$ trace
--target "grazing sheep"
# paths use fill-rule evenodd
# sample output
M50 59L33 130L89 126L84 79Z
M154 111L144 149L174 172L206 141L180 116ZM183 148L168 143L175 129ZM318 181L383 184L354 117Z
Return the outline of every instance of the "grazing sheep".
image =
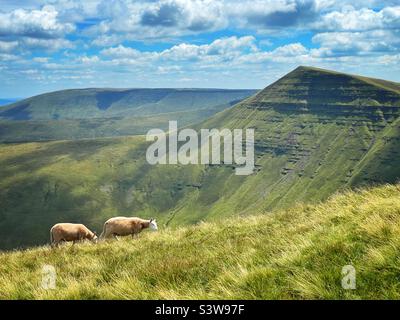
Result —
M50 233L50 241L52 247L58 246L60 242L67 241L73 241L73 245L77 241L79 241L87 239L96 242L97 240L97 235L82 224L62 223L58 223L51 228Z
M132 237L138 234L144 229L149 228L152 230L158 230L157 224L155 219L147 220L135 217L114 217L106 221L104 225L102 234L100 235L100 239L106 239L112 236L118 240L117 236L123 236L132 235Z

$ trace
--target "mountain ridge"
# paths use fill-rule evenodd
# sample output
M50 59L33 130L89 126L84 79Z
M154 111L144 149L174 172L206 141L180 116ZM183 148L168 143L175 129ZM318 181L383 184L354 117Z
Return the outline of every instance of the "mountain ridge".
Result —
M400 83L393 81L386 80L379 78L370 77L354 74L336 71L316 67L301 65L300 66L293 70L292 72L301 70L302 71L316 71L328 73L333 74L337 74L346 75L350 77L356 78L363 81L367 82L371 82L377 85L380 83L384 84L383 88L389 90L395 91L399 94L400 87ZM395 88L390 88L393 86Z
M160 89L70 89L48 93L25 99L4 107L0 108L0 141L9 142L17 142L59 140L73 140L85 138L100 138L105 137L144 134L152 128L159 128L164 129L168 127L168 120L178 120L181 126L202 121L221 110L228 108L255 92L254 90L204 89Z
M30 97L3 107L0 112L0 117L7 118L12 118L12 111L18 108L30 114L19 116L25 120L80 119L98 117L106 117L123 115L128 116L146 115L146 110L139 114L134 113L136 108L149 103L149 107L154 107L153 104L159 104L163 102L163 106L176 111L180 110L163 101L165 98L172 99L182 99L186 97L192 100L191 104L196 103L192 107L188 103L186 110L202 108L210 108L222 104L243 99L257 90L235 89L169 88L85 88L83 89L69 89L50 92ZM76 110L77 113L66 113L72 109ZM91 109L90 114L84 109ZM185 96L181 98L178 94L184 94Z

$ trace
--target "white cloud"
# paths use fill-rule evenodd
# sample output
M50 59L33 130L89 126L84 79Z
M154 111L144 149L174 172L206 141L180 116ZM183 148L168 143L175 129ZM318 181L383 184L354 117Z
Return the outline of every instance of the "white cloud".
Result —
M53 51L57 51L63 49L74 48L74 44L70 41L65 39L60 38L58 39L50 39L28 38L22 38L19 42L20 47L24 49L36 50Z
M196 45L183 43L175 46L160 53L161 58L175 60L198 60L208 56L209 57L217 57L232 58L242 54L247 51L256 51L255 38L252 36L248 36L238 37L235 36L231 37L218 39L209 44L200 45Z
M125 64L150 63L156 61L161 61L166 62L170 61L174 62L178 61L182 62L193 61L213 62L231 60L247 52L254 52L258 50L253 36L248 36L238 37L234 36L225 38L218 39L208 44L199 45L183 43L173 46L160 52L154 51L141 51L121 45L101 50L101 55L106 58L110 59L115 63Z
M400 54L395 54L397 55L385 55L381 56L378 58L378 62L383 65L391 66L396 65L400 65Z
M53 6L45 6L40 10L33 10L17 9L8 13L0 13L0 36L2 37L21 36L33 38L55 38L63 36L65 34L74 30L74 26L69 23L62 23L57 19L58 13Z
M252 53L238 57L237 63L242 64L260 64L268 62L289 63L294 63L299 62L303 63L311 59L311 56L309 55L310 51L300 43L293 43L278 47L273 50L269 51L263 51Z
M8 52L14 49L18 46L18 42L16 41L1 41L0 39L0 52Z
M101 52L102 55L111 57L120 58L135 58L141 55L141 52L132 48L128 47L124 47L123 45L118 45L120 46L104 49Z
M89 65L91 64L95 64L99 62L100 60L98 56L89 56L91 57L86 56L82 56L77 59L77 62Z
M19 60L19 57L15 55L12 54L0 53L0 61L14 61Z
M28 75L32 75L40 73L37 71L39 70L33 69L29 69L20 71L22 74Z
M237 22L241 28L245 27L256 28L257 31L268 30L273 30L276 32L279 30L285 32L287 28L296 28L307 25L318 17L318 13L322 6L319 1L313 0L254 0L252 1L247 0L243 1L226 1L226 7L227 13L231 21L231 25Z
M49 60L49 58L47 57L37 57L33 58L34 63L35 62L42 63L47 63Z
M313 42L320 44L321 49L329 49L331 54L338 53L344 53L352 55L356 55L373 52L396 51L400 43L400 38L391 31L385 30L373 30L375 31L357 32L332 32L316 34L313 38Z
M290 44L279 47L271 52L272 56L273 55L284 57L291 57L303 55L309 52L308 51L301 43L293 43L291 44Z
M170 65L172 66L158 66L157 70L159 74L170 74L172 72L178 72L182 70L183 69L179 66L175 65Z
M323 16L320 22L315 25L320 29L339 31L361 31L381 29L390 28L388 29L400 28L400 6L384 8L378 12L368 8L364 8L357 10L351 6L347 6L341 11L336 11L330 12Z
M227 17L224 12L223 0L171 0L149 1L134 1L120 0L112 2L105 0L99 4L98 9L99 15L104 18L101 22L90 28L86 32L92 36L96 36L95 44L100 45L104 43L109 44L116 44L116 42L109 42L114 40L116 35L124 35L124 39L137 40L152 39L156 39L164 37L175 37L203 32L223 29L228 23Z

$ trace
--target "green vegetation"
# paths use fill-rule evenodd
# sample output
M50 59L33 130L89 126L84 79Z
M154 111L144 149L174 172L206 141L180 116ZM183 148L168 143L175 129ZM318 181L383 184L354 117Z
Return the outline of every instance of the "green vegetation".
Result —
M290 209L268 214L239 217L175 229L163 228L158 232L143 232L138 239L126 238L122 240L96 244L87 243L73 246L68 244L52 251L48 246L0 254L0 299L166 299L400 299L399 281L400 219L400 185L386 185L355 192L350 191L332 196L327 202L314 205L297 205ZM56 290L41 289L42 268L45 264L54 266L57 273ZM356 268L356 290L345 290L341 287L342 269L347 264Z
M99 232L105 219L117 215L155 217L170 227L192 224L204 220L211 221L229 217L235 214L246 215L292 207L296 202L311 203L325 200L336 191L344 188L386 183L396 183L400 176L400 141L399 94L392 90L394 84L384 90L385 81L380 81L380 86L371 85L371 80L365 81L353 76L306 68L299 68L256 95L227 110L221 111L196 128L255 128L256 171L251 176L235 176L235 165L168 165L152 166L147 163L145 155L148 144L142 136L33 143L0 145L0 250L48 243L48 229L55 223L63 221L84 223Z
M168 120L174 120L178 121L179 126L186 126L206 119L218 112L228 107L228 104L216 107L189 111L175 112L145 116L83 119L49 120L20 120L16 121L10 120L0 120L0 142L26 142L56 140L75 140L89 138L97 138L118 136L139 135L147 133L149 129L158 128L168 130Z
M45 94L26 99L0 108L0 141L7 142L21 142L105 137L144 134L151 128L167 128L169 120L178 120L180 125L183 126L202 121L218 112L227 108L256 92L255 90L190 89L80 89L59 91Z

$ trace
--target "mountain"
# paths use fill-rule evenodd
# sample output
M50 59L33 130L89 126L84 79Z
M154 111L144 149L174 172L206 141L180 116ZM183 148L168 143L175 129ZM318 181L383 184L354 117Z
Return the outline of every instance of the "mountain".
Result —
M217 220L237 215L243 216L289 208L298 202L313 203L324 200L339 190L398 181L400 174L400 101L399 84L385 81L301 66L258 93L230 108L216 114L194 128L255 128L256 171L250 176L235 176L235 165L151 165L146 162L146 150L149 145L142 136L19 144L4 144L0 146L0 242L3 249L46 243L50 226L59 221L82 222L99 231L107 217L118 215L157 217L162 225L174 227L206 220Z
M90 138L140 134L144 134L151 128L166 128L170 119L178 119L182 125L199 122L255 93L255 90L196 89L76 89L48 93L22 100L7 106L0 108L0 141L11 142Z
M202 124L201 127L250 127L255 129L256 138L255 147L257 152L259 172L248 180L260 180L258 185L265 198L261 205L271 209L277 206L285 206L285 202L300 201L311 199L324 199L327 195L344 186L388 182L396 182L400 175L399 145L400 141L400 84L308 67L299 67L281 79L230 110L219 114ZM258 199L249 193L254 202Z
M335 195L325 202L317 205L298 205L290 209L267 215L255 215L239 218L233 218L176 229L162 228L157 232L142 231L138 239L125 238L118 241L79 244L72 247L70 243L52 251L49 246L0 254L0 299L229 299L400 299L400 291L398 283L400 215L400 185L386 185L357 192L347 192ZM56 290L44 290L40 287L42 271L45 265L52 265L57 273ZM346 290L342 288L343 267L349 265L355 268L356 290Z

